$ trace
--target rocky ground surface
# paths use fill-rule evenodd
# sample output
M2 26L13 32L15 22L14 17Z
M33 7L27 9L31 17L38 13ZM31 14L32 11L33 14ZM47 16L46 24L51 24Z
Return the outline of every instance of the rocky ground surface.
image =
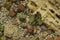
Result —
M34 9L32 10L26 5L28 4L30 0L0 0L0 40L60 40L60 34L56 33L55 30L51 29L48 28L43 21L40 14L39 13L38 11L36 15L32 15ZM35 6L36 6L34 2L30 3ZM44 9L43 8L43 10L44 10ZM52 12L53 12L53 11L52 10Z

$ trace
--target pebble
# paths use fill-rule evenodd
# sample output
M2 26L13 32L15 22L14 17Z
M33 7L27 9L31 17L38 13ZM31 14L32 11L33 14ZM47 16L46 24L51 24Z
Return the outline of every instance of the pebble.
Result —
M46 30L48 29L43 25L42 24L41 29Z
M0 36L4 35L3 34L0 30Z
M7 8L11 6L12 5L11 2L5 2L3 5L3 7Z
M60 37L56 37L58 38L55 38L55 40L60 40Z
M26 6L23 4L19 4L18 9L18 11L24 11Z
M28 35L25 36L28 37Z
M33 33L37 33L37 27L35 26L33 26Z
M16 16L17 14L14 10L10 10L8 15L12 17Z
M54 40L52 37L48 37L47 40Z

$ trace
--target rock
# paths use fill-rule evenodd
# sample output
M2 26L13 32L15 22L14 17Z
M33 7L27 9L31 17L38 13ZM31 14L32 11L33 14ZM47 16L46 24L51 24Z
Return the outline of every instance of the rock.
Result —
M3 34L0 30L0 36L4 35Z
M17 15L17 14L14 10L10 10L8 15L11 17L13 17Z
M19 3L18 10L19 11L24 11L26 7L26 4L22 3L20 5Z
M4 36L10 37L11 39L11 36L13 40L14 40L18 39L21 35L20 36L20 32L17 26L16 25L12 25L12 23L8 23L10 24L6 24L4 31Z
M43 30L47 30L47 27L44 25L42 25L41 28Z
M51 29L50 29L46 31L49 33L47 34L51 34L55 33L55 31Z
M54 40L52 37L48 37L47 40Z
M3 5L3 7L8 8L12 5L11 2L5 2Z
M58 38L55 38L55 40L60 40L60 37L56 37Z
M32 30L33 28L33 33L37 33L37 28L38 27L34 26L33 26Z
M33 31L32 27L28 24L27 24L26 28L28 33L32 33Z

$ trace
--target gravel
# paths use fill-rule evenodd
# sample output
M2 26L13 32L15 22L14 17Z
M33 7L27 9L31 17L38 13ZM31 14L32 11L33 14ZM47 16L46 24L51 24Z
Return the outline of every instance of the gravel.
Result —
M25 12L27 16L26 21L27 19L26 23L28 24L28 20L30 19L28 19L30 14L28 14L29 12L29 8L28 7L24 10L20 11L22 12L17 12L17 8L20 3L18 0L16 3L12 3L11 8L10 6L9 10L6 8L2 6L6 1L7 3L7 0L0 0L0 9L1 7L0 14L0 22L4 27L4 32L2 33L0 30L0 36L3 35L5 38L5 39L4 40L8 39L9 40L43 40L47 39L48 36L56 35L54 34L50 34L45 30L48 30L47 27L43 26L45 25L40 26L36 26L36 31L35 35L32 31L33 34L29 33L27 29L29 28L25 28L25 29L20 26L21 22L19 19L20 14L23 13L25 14ZM17 13L16 16L12 17L8 15L10 10L12 10L13 8L16 12ZM28 4L28 0L23 1L27 4ZM33 26L29 24L30 26L28 27L32 28L34 27ZM11 39L6 38L6 37L6 36L9 37L11 37ZM35 31L33 29L31 30ZM3 34L4 33L4 36Z

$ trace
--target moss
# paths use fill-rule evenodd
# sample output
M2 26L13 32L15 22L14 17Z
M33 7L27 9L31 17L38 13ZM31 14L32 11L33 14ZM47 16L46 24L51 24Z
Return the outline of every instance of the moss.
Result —
M26 23L21 23L20 25L23 29L26 25Z
M29 23L32 25L40 25L38 26L42 25L43 22L40 14L35 14L37 15L33 15L29 17Z
M34 16L30 16L32 17L29 17L29 23L32 23L34 20Z
M1 40L2 40L1 36L0 39Z
M43 21L41 19L37 19L37 23L38 25L42 25Z
M1 32L4 31L4 27L0 22L0 30ZM3 40L3 36L4 35L0 36L0 40Z
M2 36L1 35L0 40L4 40L4 36Z
M20 18L26 18L27 14L26 16L24 13L21 13L20 16Z
M23 13L21 13L20 16L20 21L22 22L26 22L26 17L28 16Z
M1 22L0 25L0 31L3 31L4 30L4 26L2 26Z

